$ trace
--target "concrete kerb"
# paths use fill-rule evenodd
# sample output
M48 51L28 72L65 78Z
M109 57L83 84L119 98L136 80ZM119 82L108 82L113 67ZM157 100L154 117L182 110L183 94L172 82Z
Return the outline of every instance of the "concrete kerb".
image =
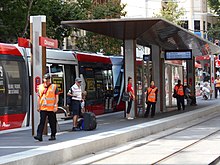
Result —
M25 164L34 165L50 165L62 163L79 158L86 155L95 153L102 150L112 147L115 147L129 141L136 140L152 134L157 133L164 130L169 129L183 123L202 117L220 110L219 105L215 105L213 106L204 108L196 110L157 120L141 124L112 131L97 134L77 139L46 146L41 147L34 149L22 152L0 157L0 164L11 165L27 165Z

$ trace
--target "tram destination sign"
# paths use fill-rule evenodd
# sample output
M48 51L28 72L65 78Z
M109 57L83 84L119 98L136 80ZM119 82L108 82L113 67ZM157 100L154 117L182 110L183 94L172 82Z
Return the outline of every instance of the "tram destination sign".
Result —
M191 60L192 58L192 50L190 49L186 50L165 50L165 52L164 56L165 60Z

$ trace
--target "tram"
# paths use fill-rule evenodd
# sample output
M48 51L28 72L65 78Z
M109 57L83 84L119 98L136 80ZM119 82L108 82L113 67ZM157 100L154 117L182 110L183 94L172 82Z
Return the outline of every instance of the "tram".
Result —
M70 88L75 82L75 77L80 77L83 79L82 88L87 91L87 100L86 109L91 112L93 112L97 115L116 111L113 105L114 103L114 87L113 80L112 61L109 57L102 55L82 52L47 49L46 72L51 74L51 82L57 84L59 91L59 100L58 107L66 107L67 93ZM1 100L0 105L0 130L24 127L30 125L31 99L32 81L31 72L31 56L30 49L21 48L16 45L6 44L0 43L0 96Z

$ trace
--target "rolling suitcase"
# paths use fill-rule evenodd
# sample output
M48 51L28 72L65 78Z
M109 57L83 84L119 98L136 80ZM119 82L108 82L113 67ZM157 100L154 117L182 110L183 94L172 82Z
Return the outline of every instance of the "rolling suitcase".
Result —
M94 113L90 112L86 112L83 114L83 118L82 129L87 131L96 129L97 125L96 117Z

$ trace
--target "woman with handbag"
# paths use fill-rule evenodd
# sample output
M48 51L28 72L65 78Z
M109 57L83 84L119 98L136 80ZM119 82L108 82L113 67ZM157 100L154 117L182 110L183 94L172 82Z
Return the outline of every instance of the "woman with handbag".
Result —
M135 98L134 91L132 85L132 78L130 77L128 77L127 93L128 92L130 96L130 97L128 101L127 113L126 111L127 115L126 116L128 120L134 119L130 116L131 106L132 108L132 103Z

